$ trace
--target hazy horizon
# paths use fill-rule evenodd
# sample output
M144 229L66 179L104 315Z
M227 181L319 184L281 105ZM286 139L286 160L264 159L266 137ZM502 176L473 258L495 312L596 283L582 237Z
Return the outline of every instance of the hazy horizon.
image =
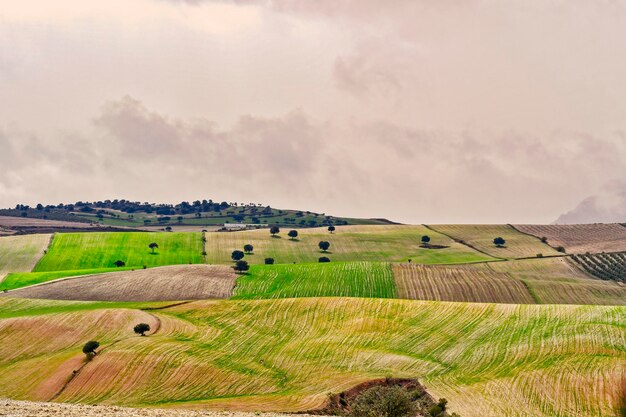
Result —
M626 1L524 1L360 1L148 0L99 2L26 0L18 2L0 2L0 207L114 199L168 203L200 199L261 203L280 208L302 209L349 217L382 217L405 223L550 223L554 221L626 221L626 29Z

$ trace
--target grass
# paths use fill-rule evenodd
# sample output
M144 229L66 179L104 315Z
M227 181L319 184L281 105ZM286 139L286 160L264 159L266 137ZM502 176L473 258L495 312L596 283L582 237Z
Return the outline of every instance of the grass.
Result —
M61 271L10 273L0 284L0 291L5 290L10 290L63 278L86 275L120 271L132 269L132 267L124 267L120 268L109 268L87 269Z
M522 233L508 225L432 225L431 228L454 238L454 239L461 240L481 251L495 257L509 259L533 257L540 253L545 256L556 255L561 254L548 245L541 242L539 238ZM506 243L503 247L496 247L492 241L497 237L501 237L505 239Z
M106 233L95 233L62 233L55 236L48 252L40 261L34 270L36 272L63 271L72 270L110 268L114 267L114 262L120 260L124 261L127 267L141 268L144 264L148 267L178 264L203 263L201 233L193 233L120 232ZM153 254L147 245L154 241L160 246Z
M31 271L37 262L43 255L44 250L47 248L50 238L50 234L37 234L33 235L11 236L0 237L0 282L6 274L13 272L24 272Z
M254 265L247 275L241 276L237 281L234 298L241 299L341 296L359 297L394 298L396 289L390 265L385 263L355 262L333 263L268 265Z
M447 237L421 226L392 225L378 226L340 226L332 235L324 228L300 229L297 240L290 240L287 235L289 228L282 229L278 237L271 237L267 229L237 232L207 233L207 259L209 263L222 264L231 263L230 256L233 250L240 249L247 243L254 245L254 254L245 256L245 260L252 264L262 264L266 257L274 258L276 263L314 263L322 256L328 256L333 262L358 261L378 261L397 262L411 259L416 263L438 264L476 262L494 260L490 256L479 253L463 245L454 242ZM450 246L443 249L426 249L420 247L422 235L430 235L432 244ZM317 244L322 240L330 242L331 246L328 253L321 253Z
M623 364L626 359L626 307L509 305L356 298L304 298L296 299L200 301L147 313L104 303L77 303L0 299L0 317L13 317L0 320L0 392L12 399L46 399L63 383L83 356L80 350L85 340L98 339L107 349L81 370L57 401L143 406L166 406L220 409L300 411L322 404L328 392L339 392L365 380L388 376L418 377L435 397L447 397L450 409L466 417L491 416L614 416ZM162 322L158 334L146 338L132 335L132 324L142 320L153 324L155 315ZM31 311L53 310L56 303L57 312L32 316Z

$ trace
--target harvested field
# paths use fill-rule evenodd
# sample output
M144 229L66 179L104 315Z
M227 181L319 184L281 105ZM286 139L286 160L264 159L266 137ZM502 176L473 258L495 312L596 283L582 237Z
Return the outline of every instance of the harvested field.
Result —
M148 267L180 264L203 263L201 233L160 233L138 232L119 232L103 233L95 232L93 233L62 233L55 236L48 252L41 260L35 268L35 272L104 268L112 268L117 260L125 261L127 267L134 267L141 268L144 264ZM154 254L147 246L152 242L158 243L159 247Z
M51 235L43 234L41 235L13 236L6 236L0 237L0 280L1 282L7 273L14 272L27 272L32 270L43 255L44 250L47 248L50 241Z
M0 416L23 417L50 417L54 416L73 417L293 417L291 414L231 412L154 409L155 408L148 409L128 408L112 406L100 406L42 402L16 401L12 400L0 399ZM304 414L300 414L301 417L307 417L310 415Z
M542 243L538 238L521 233L508 225L430 225L432 229L452 237L457 240L462 240L467 244L483 252L495 257L511 259L533 257L540 253L545 256L554 255L559 255L559 252L547 245ZM501 237L505 239L506 243L503 247L496 247L492 241L497 237Z
M232 268L224 266L206 265L177 265L163 267L115 272L85 277L64 279L17 290L11 291L10 296L15 297L42 299L99 301L147 301L190 300L220 298L230 298L237 277Z
M535 302L525 285L520 281L503 272L498 272L476 265L449 266L404 264L393 264L393 271L398 290L397 294L398 298L447 301L505 303L526 304Z
M548 245L555 247L563 246L568 253L575 253L579 254L588 252L592 253L626 251L626 228L620 224L581 224L577 225L515 225L516 228L523 232L531 234L538 237L546 237Z
M269 265L254 265L248 274L242 276L238 279L234 298L243 299L339 296L348 297L394 298L396 290L390 264L384 263L361 262L342 262L336 263Z
M0 216L0 226L9 229L39 227L50 227L54 228L56 227L63 228L61 227L72 228L83 228L88 227L92 224L83 222L74 222L53 220L30 218L6 216Z
M615 282L596 279L584 273L566 257L532 259L482 264L481 267L502 273L507 273L512 277L521 281L528 287L536 302L546 304L585 304L608 305L626 305L626 286Z
M324 228L298 229L298 240L290 240L287 235L288 229L282 229L279 237L271 237L268 229L234 232L207 233L207 262L213 264L231 264L231 251L237 249L241 250L248 243L254 245L254 253L245 256L245 260L252 264L262 264L267 256L273 258L277 264L306 263L317 263L319 256L328 256L333 262L342 261L387 261L391 262L413 260L413 262L431 264L476 262L493 259L453 241L447 237L421 226L391 225L375 225L373 226L337 226L335 233L331 234ZM430 235L432 244L450 246L444 249L426 249L420 247L422 235ZM323 240L331 243L329 252L325 254L320 252L318 243Z
M140 406L160 406L212 409L297 411L316 408L325 401L327 392L342 392L362 382L391 375L400 378L419 378L435 398L447 397L450 409L465 417L580 416L614 417L619 395L618 390L626 355L626 311L625 307L589 306L551 306L437 302L357 298L303 298L299 299L196 301L148 313L123 309L93 310L92 303L83 303L85 311L76 310L80 303L72 303L73 312L0 319L0 327L16 329L9 334L0 333L0 351L12 358L0 363L0 392L14 399L40 399L52 391L49 387L73 369L72 360L81 356L80 348L85 339L99 338L108 346L72 380L57 401ZM0 317L41 308L38 301L0 299ZM158 333L147 337L134 337L131 324L158 318L161 323ZM24 303L34 303L31 310L24 310ZM68 308L66 302L58 302L60 310Z

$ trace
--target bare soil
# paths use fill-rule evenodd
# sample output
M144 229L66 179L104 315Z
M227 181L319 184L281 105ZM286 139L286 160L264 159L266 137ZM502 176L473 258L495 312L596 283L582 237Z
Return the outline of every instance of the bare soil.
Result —
M162 409L128 408L112 406L100 406L59 403L51 403L5 400L0 399L0 416L21 417L288 417L290 414L266 413L228 412L214 411L194 411L174 409Z
M7 294L13 297L64 300L101 301L167 301L227 298L231 296L237 276L229 266L207 265L176 265L163 267L115 272L111 273L61 279L12 291Z
M103 226L96 223L76 222L53 220L5 216L0 216L0 234L4 235L21 234L47 233L62 232L83 232L98 231L100 232L107 231L128 230L128 228L109 226Z

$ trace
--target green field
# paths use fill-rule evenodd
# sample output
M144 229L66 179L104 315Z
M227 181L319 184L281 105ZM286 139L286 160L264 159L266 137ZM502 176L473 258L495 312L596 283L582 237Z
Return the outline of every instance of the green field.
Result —
M231 262L230 256L233 250L240 249L247 243L254 245L254 254L245 256L245 260L252 264L261 264L267 256L274 258L276 263L282 264L293 263L314 263L322 256L328 256L333 262L342 261L383 261L398 262L410 259L414 262L429 264L478 262L494 259L489 256L475 251L468 247L454 242L449 238L420 226L393 225L381 226L338 226L336 233L331 234L324 228L300 229L297 240L291 240L287 235L288 229L282 229L278 237L271 237L268 229L236 232L207 233L207 259L209 263L220 264L227 264ZM420 247L422 235L430 235L432 244L450 246L443 249L426 249ZM321 253L318 244L321 240L332 243L328 253Z
M114 262L120 260L124 261L127 267L159 266L176 264L203 263L201 233L118 232L108 233L95 233L61 233L55 235L47 254L40 261L34 270L36 272L63 271L72 270L110 268L114 267ZM159 246L153 255L148 246L152 242L156 242Z
M385 263L355 262L341 262L339 263L294 264L278 265L254 265L248 274L240 277L237 281L234 298L242 299L344 296L353 297L394 298L396 291L396 287L390 265Z
M467 417L589 416L614 417L622 368L626 360L626 307L509 305L356 298L303 298L299 299L200 301L154 311L137 311L138 305L62 302L0 299L0 392L12 399L49 400L82 362L81 344L90 339L100 340L106 349L80 371L56 401L146 406L192 407L218 409L302 411L322 404L328 392L340 392L368 379L389 376L419 378L434 396L448 398L450 410ZM132 325L141 321L154 324L158 317L161 323L157 334L141 338L132 333Z
M14 273L8 274L2 282L0 282L0 291L5 290L10 290L23 287L46 282L61 278L103 273L120 271L132 269L132 267L124 267L120 268L108 268L86 269L59 271L41 272L30 272Z

